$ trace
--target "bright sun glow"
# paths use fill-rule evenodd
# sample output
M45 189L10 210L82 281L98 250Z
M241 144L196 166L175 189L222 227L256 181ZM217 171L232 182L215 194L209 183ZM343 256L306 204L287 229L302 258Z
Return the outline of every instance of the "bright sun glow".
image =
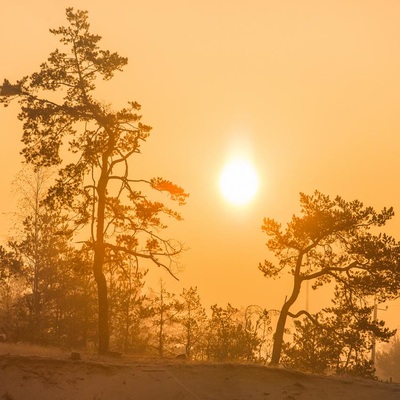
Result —
M220 188L226 200L235 205L241 205L249 202L256 195L258 188L258 179L256 171L248 161L238 159L232 161L226 165L222 172L220 180Z

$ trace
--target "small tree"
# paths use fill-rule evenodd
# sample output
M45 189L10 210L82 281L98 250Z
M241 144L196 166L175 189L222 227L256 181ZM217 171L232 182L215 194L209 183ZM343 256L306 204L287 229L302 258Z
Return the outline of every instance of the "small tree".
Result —
M65 255L65 259L60 259L58 271L59 273L55 280L59 285L55 290L60 294L56 298L56 305L55 309L60 316L61 343L75 347L85 347L89 344L94 345L96 341L96 293L93 276L91 268L91 260L86 247L84 245L82 249L76 250L70 247L68 252Z
M377 353L377 372L379 377L392 381L400 382L400 336L396 335L390 343L381 351Z
M5 79L0 89L0 102L7 106L12 99L17 98L21 106L19 117L23 122L23 154L27 162L39 167L55 165L59 166L59 176L56 183L51 189L47 200L53 209L67 208L74 216L77 226L89 226L91 235L87 243L93 251L93 272L98 291L99 353L106 353L109 349L108 289L103 267L106 259L126 254L138 259L145 259L171 272L175 258L183 249L178 242L162 238L159 231L167 227L162 221L162 215L180 220L181 216L160 201L149 201L147 192L152 190L167 193L172 200L184 205L187 195L182 188L162 178L144 179L131 177L129 166L130 157L141 152L141 145L149 136L151 128L140 122L140 104L131 100L125 109L115 110L107 103L95 97L96 79L109 80L127 64L127 59L99 47L100 36L91 33L87 12L66 8L68 26L50 30L52 34L57 35L64 48L51 53L47 61L40 66L40 70L12 84ZM61 150L67 150L75 160L65 165L60 158Z
M9 244L14 250L23 264L20 276L24 278L24 286L20 293L19 311L21 316L21 322L18 337L35 342L59 344L84 344L82 329L85 325L80 317L80 311L85 307L88 291L85 277L78 272L85 263L76 249L72 247L70 241L72 233L65 215L59 210L52 210L44 203L52 178L52 171L44 167L39 167L35 170L28 164L17 176L13 183L13 190L18 200L18 210L12 235L13 237ZM74 300L78 296L80 303L80 308L74 306ZM22 322L22 315L27 320Z
M182 301L178 318L179 323L183 326L183 333L180 341L185 345L185 353L189 358L192 354L193 349L196 349L196 345L200 342L205 332L207 318L205 310L201 303L201 299L197 291L197 287L191 287L188 289L184 289L181 295Z
M18 256L13 250L7 250L4 246L0 245L0 285L5 283L10 278L15 275L21 274L22 268L23 263Z
M373 321L372 306L368 306L363 299L359 299L346 289L337 287L333 301L333 307L326 308L311 319L306 318L302 321L294 320L296 330L292 342L285 345L285 351L284 364L294 368L317 373L323 373L329 370L339 374L350 374L370 378L374 377L375 370L371 358L371 352L374 341L386 342L396 333L386 328L384 321Z
M252 337L259 342L257 349L250 350L254 353L254 361L265 363L270 357L271 338L270 337L272 333L271 321L271 317L277 315L277 310L267 310L255 305L251 305L245 308L245 319L246 323L245 325L246 331L250 337Z
M147 274L148 270L141 270L136 259L129 257L124 257L117 260L112 260L104 266L109 287L110 311L110 330L111 338L118 350L126 352L132 352L139 344L140 340L137 334L146 297L142 292L145 283L144 279Z
M22 278L22 271L23 263L15 252L0 245L0 334L5 334L9 339L15 331L18 324L18 304L21 297L21 292L23 292L25 283Z
M39 168L35 171L27 165L17 176L13 183L13 188L18 200L19 210L16 214L17 218L13 234L13 240L9 243L23 262L23 273L27 286L24 292L25 303L28 309L29 326L25 338L34 341L45 341L44 332L50 332L50 321L46 322L50 316L50 309L54 307L58 291L62 284L58 272L61 263L65 259L69 246L68 241L71 237L71 233L68 228L64 217L60 216L60 212L51 210L43 203L50 185L51 171L45 168ZM53 320L53 330L58 323ZM60 274L61 278L65 274Z
M212 313L207 334L207 354L208 358L218 361L226 361L230 360L245 361L252 361L261 341L259 337L255 336L251 331L246 330L244 316L235 308L228 304L226 308L218 307L216 304L211 307Z
M302 315L309 315L305 309L294 314L291 310L301 291L303 282L311 281L314 289L332 281L340 282L344 287L358 292L359 296L375 295L382 299L397 295L400 286L399 245L393 238L384 234L371 234L371 227L381 227L394 216L393 208L384 209L379 214L371 207L365 207L358 201L347 202L338 196L333 200L317 191L312 196L300 194L301 217L293 216L285 231L281 230L281 225L272 219L265 219L262 229L269 237L267 244L268 249L273 252L278 261L278 266L268 260L258 266L266 277L278 277L282 271L287 270L293 277L293 284L290 295L286 299L282 307L275 332L271 364L278 364L280 359L287 317L297 318Z
M156 333L156 346L158 354L161 358L165 355L166 347L176 341L172 332L178 321L178 314L181 309L181 303L176 298L175 294L167 291L165 284L161 279L160 284L160 292L154 292L154 296L151 300L150 312L153 314L153 323Z
M29 288L29 297L27 302L30 310L30 325L29 330L32 335L31 339L41 336L39 327L42 323L41 319L43 282L45 275L50 275L50 269L53 263L50 261L52 252L54 257L54 242L49 249L48 243L54 233L55 220L48 211L42 202L46 196L49 185L51 174L50 170L45 168L39 168L35 171L29 165L20 171L13 182L13 190L18 199L19 212L17 213L18 219L16 224L17 236L13 243L13 247L16 248L21 257L24 262L24 270Z
M302 320L294 320L294 330L292 342L286 343L283 346L282 364L288 367L313 373L324 373L338 360L340 353L340 346L333 334L327 334L325 327L321 324L315 324L311 319L305 318ZM315 314L314 318L320 320L320 314Z

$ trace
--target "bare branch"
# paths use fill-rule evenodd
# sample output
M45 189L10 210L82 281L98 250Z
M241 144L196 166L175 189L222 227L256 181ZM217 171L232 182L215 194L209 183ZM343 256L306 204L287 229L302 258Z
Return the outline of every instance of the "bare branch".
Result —
M108 248L116 252L121 252L135 257L139 259L140 258L151 260L156 266L164 268L173 278L179 281L179 280L169 267L164 263L159 260L154 256L159 255L166 255L164 254L154 254L150 253L148 254L135 251L126 248L121 246L117 246L109 243L104 243L105 248Z

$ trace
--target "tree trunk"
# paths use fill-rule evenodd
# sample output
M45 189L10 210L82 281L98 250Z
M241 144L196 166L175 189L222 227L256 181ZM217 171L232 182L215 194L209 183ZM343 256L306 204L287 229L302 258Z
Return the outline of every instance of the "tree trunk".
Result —
M99 354L106 354L109 350L109 334L108 311L108 303L107 286L105 277L101 269L96 266L96 256L94 269L98 271L95 273L95 279L97 284L98 294L98 330L99 338L98 350Z
M105 255L104 236L105 217L106 197L108 158L108 154L103 154L103 162L101 175L98 182L97 188L98 200L97 215L96 238L94 249L94 256L93 269L98 291L98 315L99 343L98 350L99 354L106 354L109 350L109 314L107 284L105 276L103 272L103 267Z
M273 347L270 365L278 365L280 360L281 353L283 342L284 331L289 310L290 307L289 302L285 302L280 313L276 329L273 340Z
M159 339L159 356L162 357L164 356L164 340L163 336L164 318L164 311L163 292L163 286L161 286L160 303L161 301L160 314L160 320Z
M278 365L280 360L283 342L284 330L285 330L286 322L290 309L297 299L299 295L302 281L298 273L294 277L294 284L292 294L290 298L283 305L279 317L273 341L273 347L270 365ZM300 265L299 262L298 260L298 265Z

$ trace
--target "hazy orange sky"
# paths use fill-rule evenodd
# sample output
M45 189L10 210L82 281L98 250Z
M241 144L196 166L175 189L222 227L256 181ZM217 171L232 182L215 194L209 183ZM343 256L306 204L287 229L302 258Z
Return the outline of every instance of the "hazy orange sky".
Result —
M279 308L289 290L280 281L267 281L256 267L267 255L266 238L261 232L262 218L268 216L285 223L298 210L299 192L311 193L316 189L333 196L338 194L348 200L358 199L377 208L392 206L400 213L399 158L400 128L400 1L306 0L219 0L71 1L17 0L2 3L0 27L1 49L0 78L17 79L34 71L60 43L47 29L66 25L65 10L68 6L88 10L93 33L103 35L102 46L129 58L128 66L110 82L101 86L101 97L115 106L123 106L127 100L137 100L142 106L143 122L153 126L152 136L142 150L143 154L133 163L138 177L163 176L183 186L190 194L188 205L181 209L186 221L172 226L168 234L184 242L191 249L180 258L185 269L178 284L167 279L170 289L179 292L185 287L197 285L204 303L224 305L229 302L238 307L254 304L267 308ZM256 198L244 208L232 207L222 197L218 188L218 179L224 164L239 151L245 153L257 167L261 187ZM21 127L16 119L17 107L11 106L0 113L1 188L0 211L11 212L10 183L20 169ZM389 315L392 327L400 327L398 316L400 309L398 302L390 305ZM400 215L391 222L386 231L399 239ZM8 235L7 216L2 216L0 231L2 239ZM310 305L317 304L318 293L311 296ZM152 279L167 275L156 269Z

